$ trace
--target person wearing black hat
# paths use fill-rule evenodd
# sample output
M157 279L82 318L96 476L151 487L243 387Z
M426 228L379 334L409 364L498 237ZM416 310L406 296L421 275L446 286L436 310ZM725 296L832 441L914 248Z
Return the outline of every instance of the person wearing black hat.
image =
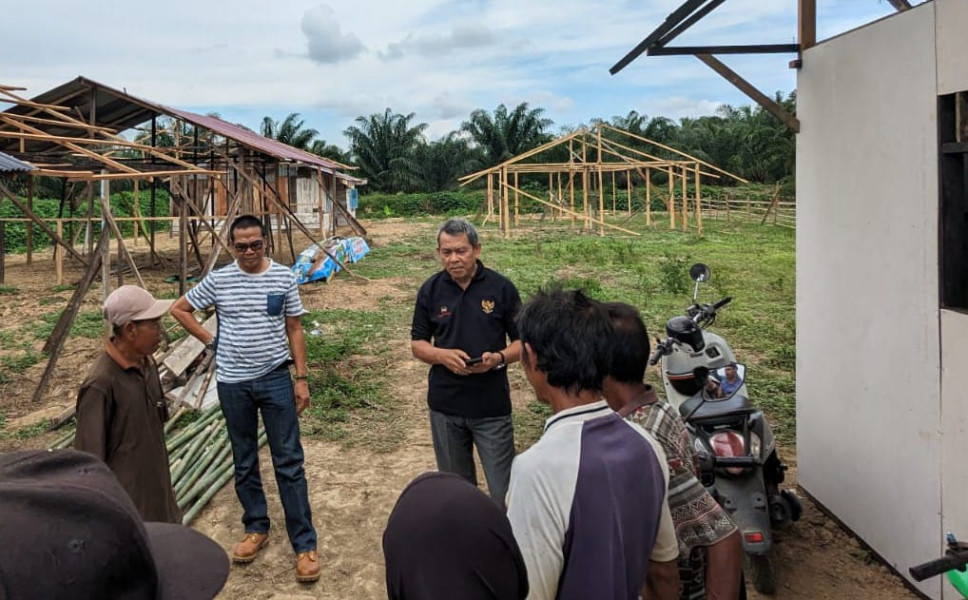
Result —
M213 598L223 586L228 574L228 559L224 550L211 539L187 527L169 523L143 522L131 499L105 464L87 453L70 450L28 451L0 454L0 600L39 599L203 600Z
M90 369L77 394L75 449L90 453L104 461L117 477L145 521L181 523L181 514L173 494L163 428L168 416L167 405L152 355L159 346L163 332L160 320L173 304L172 300L156 300L147 290L127 284L113 291L104 302L103 316L112 327L111 337L105 343L105 350Z

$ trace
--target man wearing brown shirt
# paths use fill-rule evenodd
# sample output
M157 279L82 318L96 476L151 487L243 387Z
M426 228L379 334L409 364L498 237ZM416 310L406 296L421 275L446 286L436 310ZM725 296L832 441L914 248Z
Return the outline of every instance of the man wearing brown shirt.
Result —
M114 473L145 521L180 523L181 517L172 489L163 427L168 415L156 365L152 357L162 338L161 318L169 309L173 301L155 300L149 292L136 286L122 286L109 295L104 304L104 318L111 323L112 335L105 343L105 351L91 368L78 393L76 414L77 424L75 448L92 454L103 460Z

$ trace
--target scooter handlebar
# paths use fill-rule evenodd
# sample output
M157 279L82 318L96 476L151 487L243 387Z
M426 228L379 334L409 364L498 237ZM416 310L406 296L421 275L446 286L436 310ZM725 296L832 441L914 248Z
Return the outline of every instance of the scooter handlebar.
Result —
M732 298L730 297L726 297L711 305L714 310L721 308L731 302Z
M664 344L660 343L658 347L654 352L649 360L649 365L653 366L657 364L666 351Z
M925 579L936 576L951 570L964 570L968 564L968 552L960 552L955 554L950 554L940 558L909 568L909 572L914 580L919 582Z

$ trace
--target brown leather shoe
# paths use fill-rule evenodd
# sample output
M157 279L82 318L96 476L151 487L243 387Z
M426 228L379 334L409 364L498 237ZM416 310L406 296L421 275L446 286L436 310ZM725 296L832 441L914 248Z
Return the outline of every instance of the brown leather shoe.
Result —
M297 554L296 573L297 582L307 583L316 582L320 577L320 567L318 562L318 558L316 550L311 550Z
M237 563L249 563L253 561L258 553L268 542L268 534L260 533L247 533L243 539L235 547L232 559Z

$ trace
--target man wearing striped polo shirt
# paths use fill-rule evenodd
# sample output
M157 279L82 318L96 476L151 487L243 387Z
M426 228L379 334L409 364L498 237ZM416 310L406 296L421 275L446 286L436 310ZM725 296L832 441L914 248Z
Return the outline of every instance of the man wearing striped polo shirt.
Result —
M172 306L171 313L189 333L216 351L216 376L220 405L226 421L235 467L235 488L243 510L244 538L234 549L233 560L238 563L250 563L268 540L269 520L258 460L258 424L260 411L268 440L290 542L297 555L296 575L299 582L312 582L320 579L316 532L312 524L298 416L309 404L309 397L305 341L300 318L304 312L294 277L290 269L264 257L265 231L262 222L252 215L242 215L230 227L230 240L236 261L211 273ZM194 319L193 312L215 306L218 319L217 336L213 336ZM293 363L295 367L295 386L289 368Z
M550 405L552 413L538 442L513 460L508 502L508 518L526 564L530 589L528 600L635 600L643 590L647 573L672 575L649 580L664 587L650 585L648 598L675 599L678 593L676 575L677 541L667 502L668 468L663 450L645 431L618 416L601 397L602 384L610 362L609 339L612 325L602 307L579 291L538 291L516 317L523 350L520 363L540 402Z

